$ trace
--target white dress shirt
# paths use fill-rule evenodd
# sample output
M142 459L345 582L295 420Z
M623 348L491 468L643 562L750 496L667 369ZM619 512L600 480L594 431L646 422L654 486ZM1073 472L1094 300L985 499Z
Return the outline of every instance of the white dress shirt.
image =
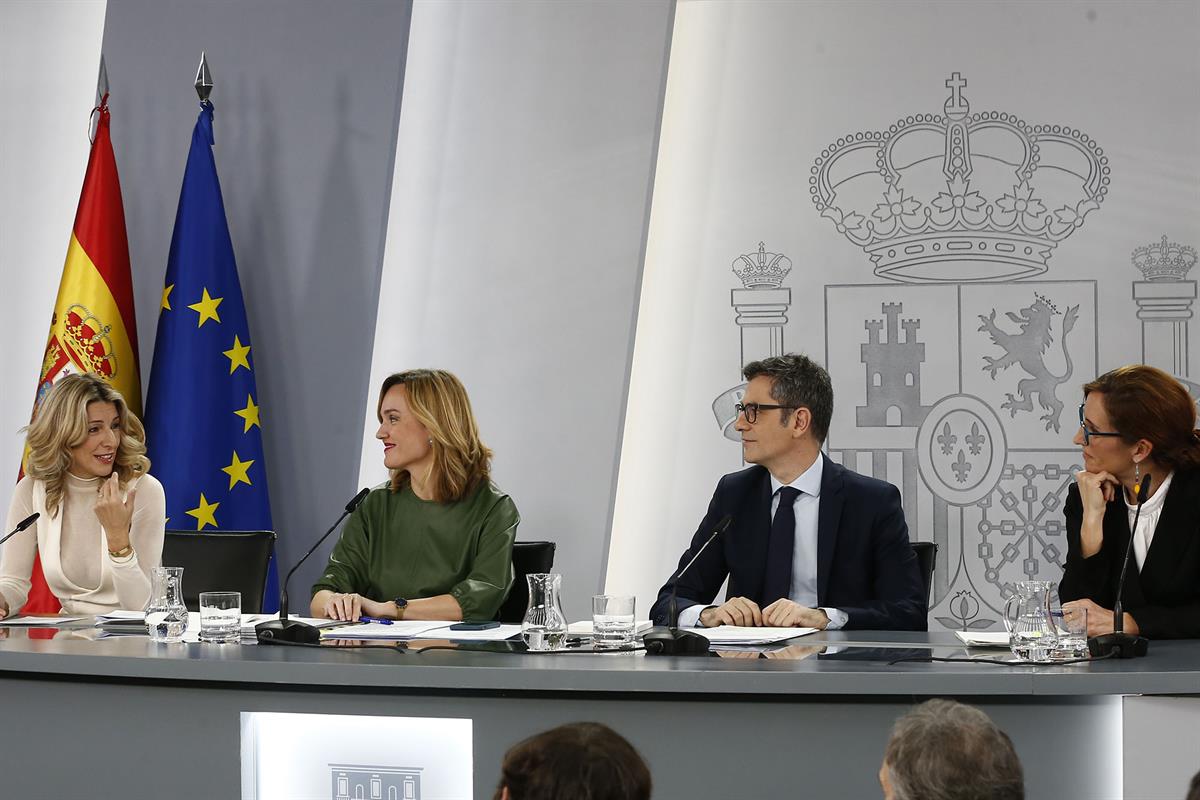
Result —
M789 485L800 491L794 502L795 527L789 599L805 607L815 608L818 598L817 556L819 507L824 458L819 454L813 464ZM679 613L679 626L684 627L700 626L699 616L707 606L696 604L685 609ZM836 608L822 608L830 620L826 630L838 630L846 624L849 615ZM784 485L772 475L770 479L772 488L771 517L777 512L780 500L779 491Z
M1140 516L1137 523L1137 529L1133 531L1133 552L1139 572L1142 568L1164 505L1166 496L1173 476L1173 471L1163 481L1154 494L1142 504ZM1129 524L1132 528L1137 512L1137 503L1130 504L1126 496L1126 501Z

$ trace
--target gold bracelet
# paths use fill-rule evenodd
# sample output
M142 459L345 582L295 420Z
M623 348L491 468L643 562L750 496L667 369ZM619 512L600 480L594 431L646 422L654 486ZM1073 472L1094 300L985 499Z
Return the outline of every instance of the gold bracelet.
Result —
M127 543L124 547L117 551L108 550L108 553L111 558L117 559L126 557L132 555L133 551L131 543Z

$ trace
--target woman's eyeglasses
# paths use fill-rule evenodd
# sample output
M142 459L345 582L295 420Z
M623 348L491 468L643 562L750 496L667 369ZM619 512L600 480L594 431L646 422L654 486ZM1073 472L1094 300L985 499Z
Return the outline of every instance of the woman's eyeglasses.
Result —
M1090 439L1093 437L1121 437L1122 434L1115 432L1106 432L1089 429L1085 419L1085 407L1082 403L1079 407L1079 417L1080 427L1083 437L1083 443L1085 446L1090 445Z

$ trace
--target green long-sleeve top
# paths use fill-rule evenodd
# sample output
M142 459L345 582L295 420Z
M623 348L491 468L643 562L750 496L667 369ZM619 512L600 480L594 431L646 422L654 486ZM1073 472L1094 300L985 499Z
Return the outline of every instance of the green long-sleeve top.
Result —
M513 500L490 483L482 484L461 501L445 503L420 500L407 484L394 493L387 484L374 489L350 516L341 537L332 552L324 574L312 588L312 594L325 589L341 593L356 593L380 602L399 597L413 599L451 594L461 606L464 619L492 619L507 595L513 581L512 548L520 518Z

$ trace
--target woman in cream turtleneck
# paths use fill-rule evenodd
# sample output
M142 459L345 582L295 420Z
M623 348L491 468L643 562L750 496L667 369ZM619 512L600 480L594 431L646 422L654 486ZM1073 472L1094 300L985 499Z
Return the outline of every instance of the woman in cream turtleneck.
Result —
M0 556L0 618L16 614L27 600L35 555L39 555L45 580L67 614L98 614L116 609L143 610L150 596L150 569L160 565L165 525L165 496L161 484L150 475L142 424L127 407L122 395L94 373L62 377L47 395L27 431L26 474L15 487L5 530L12 530L18 522L36 511L40 516L35 525L9 539Z

